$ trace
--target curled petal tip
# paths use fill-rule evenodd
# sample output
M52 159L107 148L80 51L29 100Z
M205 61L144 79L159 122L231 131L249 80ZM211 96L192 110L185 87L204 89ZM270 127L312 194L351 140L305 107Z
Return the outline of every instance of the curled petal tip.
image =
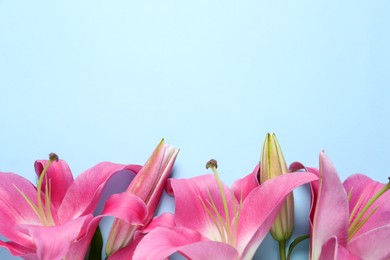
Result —
M211 168L209 167L213 167L218 168L217 161L214 159L209 160L206 164L206 169Z

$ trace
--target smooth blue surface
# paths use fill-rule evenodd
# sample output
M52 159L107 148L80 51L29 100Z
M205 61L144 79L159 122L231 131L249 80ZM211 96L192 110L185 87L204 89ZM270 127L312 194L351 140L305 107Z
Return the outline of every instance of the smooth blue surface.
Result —
M267 132L276 132L288 163L297 160L316 167L320 149L324 149L333 161L342 179L355 172L362 172L381 182L387 181L390 139L389 113L390 57L390 5L388 1L95 1L40 1L0 0L0 119L1 124L0 147L0 171L14 171L34 181L33 163L35 159L44 159L52 150L68 162L75 175L103 160L125 163L143 163L162 137L181 149L174 172L174 177L189 177L205 173L204 164L211 158L218 159L223 180L229 184L251 171L259 159L262 143ZM307 233L308 192L302 187L296 200L301 210L296 234ZM257 258L277 259L274 249L277 245L269 238L260 248ZM296 252L295 259L305 258L306 245ZM11 259L6 251L0 249L1 259ZM171 208L172 200L165 200L164 208Z

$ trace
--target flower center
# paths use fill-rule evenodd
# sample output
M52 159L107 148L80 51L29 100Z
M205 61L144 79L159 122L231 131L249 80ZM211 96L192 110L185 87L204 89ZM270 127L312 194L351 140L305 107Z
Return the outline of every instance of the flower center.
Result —
M356 214L358 210L362 205L363 207L362 202L363 196L360 196L355 206L350 215L349 221L348 240L351 240L353 237L362 227L375 212L378 208L380 206L378 206L373 209L371 209L371 207L377 199L381 197L384 193L390 189L390 176L389 179L389 183L388 183L380 190L365 204L363 208L356 217L357 218L353 218ZM349 201L352 193L352 189L351 189L348 195L348 199ZM369 211L368 215L366 213Z
M225 243L227 243L235 247L236 245L236 236L238 224L242 204L242 200L237 206L237 201L233 199L233 216L230 216L229 212L228 201L224 190L223 185L218 173L217 168L217 160L210 160L206 165L206 169L211 168L215 177L217 183L223 206L223 214L220 213L216 204L209 191L209 199L205 200L199 196L201 202L205 211L206 212L217 229L220 236L220 240ZM233 227L231 224L231 219L233 219Z
M37 204L35 204L29 199L25 193L15 186L15 187L40 219L43 225L48 226L55 225L53 217L51 211L50 207L51 203L51 186L46 174L50 166L54 161L58 161L58 156L54 153L50 153L48 162L45 166L37 182ZM45 181L44 199L42 196L43 191L42 186L44 179Z

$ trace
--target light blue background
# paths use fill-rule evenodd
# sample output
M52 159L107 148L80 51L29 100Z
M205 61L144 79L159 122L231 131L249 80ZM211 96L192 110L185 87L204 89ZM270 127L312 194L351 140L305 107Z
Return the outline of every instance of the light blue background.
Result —
M209 158L218 159L223 180L228 184L250 172L258 161L266 132L276 132L288 162L299 160L311 166L318 166L318 154L323 148L333 161L342 179L355 172L362 172L381 182L387 181L390 138L389 114L390 52L389 1L110 1L40 1L0 0L0 116L1 124L0 147L0 170L16 172L34 181L33 162L37 159L45 159L52 150L68 162L75 175L103 160L121 163L143 163L162 137L181 149L174 172L174 177L188 177L206 173L204 166ZM296 195L299 218L296 234L308 233L306 217L308 205L307 189L301 188ZM276 259L276 245L269 237L260 248L256 258ZM307 243L298 247L294 259L306 258ZM165 199L163 210L171 207L172 200ZM9 259L9 254L2 248L0 257Z

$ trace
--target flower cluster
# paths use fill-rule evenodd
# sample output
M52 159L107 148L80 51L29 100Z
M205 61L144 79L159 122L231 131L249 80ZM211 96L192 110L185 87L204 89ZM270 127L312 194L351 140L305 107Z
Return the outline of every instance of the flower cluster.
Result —
M186 179L169 178L179 150L162 140L144 165L125 165L108 162L102 162L80 174L74 179L68 164L53 153L49 155L49 160L35 161L36 185L14 173L0 172L0 235L8 239L0 242L0 246L8 249L11 254L26 259L100 259L102 250L102 236L98 225L103 217L110 216L114 218L106 243L104 259L166 259L176 252L189 259L252 259L257 249L268 233L278 242L280 259L289 259L293 249L300 241L310 237L309 259L390 259L390 191L390 185L377 182L362 174L351 175L342 183L332 163L324 153L320 152L318 168L307 167L297 161L287 167L281 148L274 134L267 134L263 147L260 161L251 173L236 180L231 187L225 185L219 176L217 160L210 160L205 166L213 173ZM309 217L310 233L292 239L294 224L294 206L293 189L308 183L311 190L311 205ZM135 175L126 191L109 197L101 213L95 214L102 193L110 178L119 172ZM156 210L164 190L175 198L175 213L167 212L155 217ZM287 251L287 243L293 239Z

